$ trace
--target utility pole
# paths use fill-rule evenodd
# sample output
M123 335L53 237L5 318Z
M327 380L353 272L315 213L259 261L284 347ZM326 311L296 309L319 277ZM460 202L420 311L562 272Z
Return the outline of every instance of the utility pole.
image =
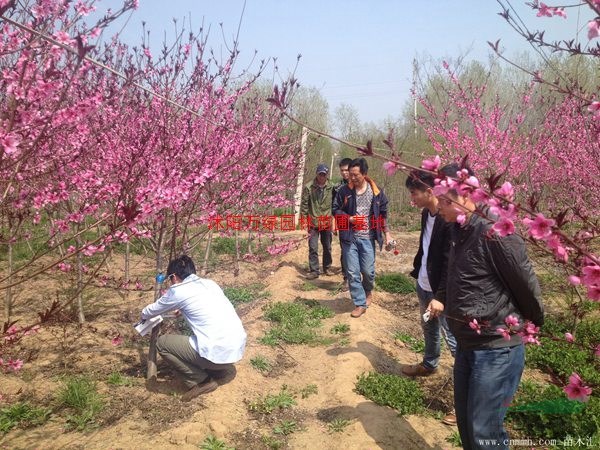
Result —
M306 127L302 127L301 146L301 151L299 165L299 170L298 174L296 192L294 197L295 209L295 223L298 224L299 220L302 194L304 181L303 182L306 157L308 131Z
M413 93L414 99L413 97L414 105L414 133L416 139L417 137L417 100L416 93L417 67L417 63L416 56L413 60Z

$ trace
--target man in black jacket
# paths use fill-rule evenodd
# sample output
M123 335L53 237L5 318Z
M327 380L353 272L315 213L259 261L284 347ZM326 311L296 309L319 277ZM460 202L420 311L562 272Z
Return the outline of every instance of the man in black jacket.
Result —
M493 218L487 211L479 209L469 196L459 194L455 188L438 197L440 214L448 222L454 222L449 256L446 289L439 288L429 307L432 315L437 316L444 310L450 329L458 342L454 370L454 397L457 422L464 449L508 449L508 436L503 426L506 411L519 384L524 365L524 348L521 336L516 333L503 333L502 330L519 329L527 320L538 326L543 325L543 309L539 284L527 254L523 239L515 234L500 237L491 233ZM455 163L440 169L447 177L460 178L462 169Z
M350 294L355 306L350 316L357 318L364 314L371 302L375 275L375 241L382 249L384 238L386 245L392 240L387 225L387 197L367 175L368 171L368 164L364 158L357 158L349 165L350 181L338 191L333 203L332 210L340 236L349 284Z
M410 192L412 202L418 207L422 208L421 229L419 244L419 248L413 263L414 268L410 275L417 280L416 286L420 307L420 314L425 343L425 348L422 363L403 367L402 372L408 376L428 376L436 371L439 363L440 353L440 331L454 357L456 342L449 329L443 314L438 317L430 317L426 322L423 317L432 299L437 297L436 293L439 286L446 284L447 260L449 249L451 224L444 221L438 213L438 201L433 192L434 178L431 173L415 170L407 178L405 184Z

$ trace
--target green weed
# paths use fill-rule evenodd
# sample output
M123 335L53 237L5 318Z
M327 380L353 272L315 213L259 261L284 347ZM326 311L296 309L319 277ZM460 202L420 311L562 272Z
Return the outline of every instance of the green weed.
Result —
M271 362L267 359L261 355L257 355L256 357L250 359L250 363L253 368L260 372L268 372L271 370L272 366Z
M408 345L411 350L416 353L424 353L425 347L425 343L423 339L417 339L405 333L398 332L394 335L394 339L402 342Z
M349 324L337 323L331 328L330 332L333 334L344 334L349 332L350 328Z
M203 450L235 450L234 448L230 447L223 441L219 439L212 435L210 435L205 438L203 442L198 445L199 448Z
M6 433L16 427L25 428L37 426L41 425L47 421L51 414L51 409L33 406L26 402L19 402L0 409L0 433Z
M298 430L298 425L295 421L285 420L281 422L280 423L280 424L274 427L273 432L275 434L284 435L286 436Z
M372 373L359 375L356 385L356 391L367 398L380 405L387 406L397 409L401 415L415 414L424 411L423 400L423 395L418 383L407 378L389 374Z
M117 386L133 386L134 384L133 380L129 377L125 376L119 372L112 372L108 377L106 383L110 385Z
M278 394L269 394L264 397L260 397L256 400L248 404L248 410L262 414L269 414L278 409L283 409L290 408L297 404L292 394L288 391L287 386L284 385Z
M352 422L352 421L345 419L340 418L336 418L331 421L327 424L328 428L331 433L336 433L343 432Z
M314 395L318 393L318 388L316 384L309 384L300 390L300 392L302 399L308 398L310 395Z
M69 428L73 428L80 431L94 424L98 413L104 408L104 401L97 391L96 384L85 376L67 378L57 393L57 402L59 406L70 409L75 414L67 415L67 424Z
M247 286L237 287L225 287L223 290L226 296L234 306L238 306L240 304L247 303L256 300L267 298L270 296L270 292L265 291L266 286L261 283L254 283Z
M384 291L395 294L409 294L415 291L415 285L414 280L401 273L386 273L376 276L375 282L378 288Z
M307 344L312 345L327 344L331 343L331 339L324 338L316 331L321 325L321 319L332 317L334 315L333 311L329 308L318 305L312 307L300 302L288 303L279 303L267 305L264 309L264 317L275 324L260 341L265 344L272 345L281 342L293 344Z

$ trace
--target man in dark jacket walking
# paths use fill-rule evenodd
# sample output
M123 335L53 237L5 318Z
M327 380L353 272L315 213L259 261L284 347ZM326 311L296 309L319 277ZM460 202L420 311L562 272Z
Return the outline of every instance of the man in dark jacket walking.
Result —
M349 181L349 166L352 162L352 158L343 158L339 163L339 169L341 177L342 177L339 183L334 186L332 202L332 208L333 206L333 202L337 194L342 187L347 185ZM340 236L340 261L343 278L342 289L346 291L348 290L346 269L344 260L342 240Z
M337 192L332 208L341 241L351 296L355 306L350 316L357 318L364 314L371 302L375 275L375 242L377 241L381 250L385 235L385 245L392 241L387 225L387 197L367 175L369 166L364 158L358 158L353 160L349 167L350 181Z
M328 178L329 168L324 164L318 164L316 171L316 178L304 187L301 202L301 216L310 218L309 237L309 273L306 278L309 279L316 279L320 276L318 248L320 238L323 249L322 263L323 265L323 272L326 276L332 263L331 247L332 241L332 231L331 200L333 196L333 186Z
M500 332L508 329L522 327L526 320L538 326L543 325L543 308L539 284L527 255L524 240L516 234L501 237L490 234L492 223L467 195L461 195L454 188L438 197L440 213L445 220L453 224L448 266L446 290L438 288L436 296L429 306L432 316L438 316L444 310L450 329L458 342L454 370L454 397L457 422L464 449L508 449L508 438L503 422L507 409L519 384L524 365L524 346L520 335ZM460 169L456 163L440 169L447 177L458 178Z
M420 314L425 342L425 349L422 364L403 367L402 372L407 376L426 376L436 371L439 362L440 352L440 330L453 356L456 348L456 342L449 329L443 314L438 317L431 317L426 321L422 318L432 299L436 297L438 286L446 284L447 260L450 243L450 230L451 224L444 221L438 213L438 201L433 193L434 181L433 175L427 172L415 170L410 173L405 183L410 192L411 199L416 206L422 208L421 229L418 251L413 261L413 270L410 275L417 280L416 287L420 305Z

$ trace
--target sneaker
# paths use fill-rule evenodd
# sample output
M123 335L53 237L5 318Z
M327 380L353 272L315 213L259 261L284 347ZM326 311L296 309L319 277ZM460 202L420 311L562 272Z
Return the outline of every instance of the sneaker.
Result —
M319 273L317 272L310 272L306 277L306 279L310 280L319 278Z
M198 384L190 389L182 395L181 400L183 402L188 402L200 395L204 394L209 393L217 389L219 386L216 381L208 377L207 381Z
M438 369L431 369L427 368L421 364L412 365L404 366L401 371L404 375L412 377L418 376L422 376L426 377L436 372Z
M357 306L351 313L351 317L355 318L359 318L361 316L365 313L367 309L366 308L361 306Z
M325 267L323 270L323 275L328 276L333 275L333 273L331 267Z

